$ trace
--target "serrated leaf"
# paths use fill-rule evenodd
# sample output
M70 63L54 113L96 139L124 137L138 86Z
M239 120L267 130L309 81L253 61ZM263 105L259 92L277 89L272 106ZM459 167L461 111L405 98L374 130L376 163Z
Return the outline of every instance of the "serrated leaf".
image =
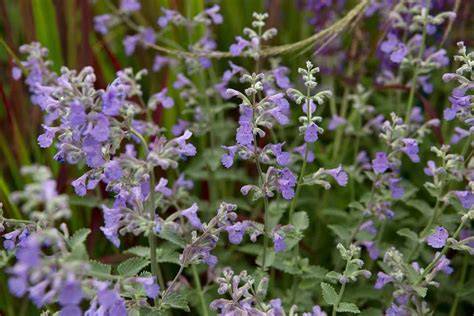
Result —
M305 230L309 225L309 219L307 213L303 211L301 211L295 213L293 219L293 225L295 228L295 230L300 232Z
M407 228L404 228L397 231L397 233L398 235L406 237L411 240L414 241L419 242L419 240L418 235L414 232Z
M179 259L179 253L174 250L175 249L165 248L161 248L157 249L157 262L161 263L164 262L169 263L180 264Z
M330 272L326 274L326 277L333 280L338 280L340 278L341 274L341 273L334 271L330 271Z
M172 228L168 225L164 225L161 230L159 234L159 236L163 239L170 241L170 242L183 248L187 245L186 244L183 238Z
M123 251L126 253L132 254L139 257L149 257L150 253L150 248L148 247L140 246L136 246Z
M91 269L92 272L94 272L106 274L111 274L112 269L111 265L105 264L102 263L94 260L90 260L89 262Z
M334 305L336 304L338 299L338 295L332 285L322 282L321 284L322 294L323 298L326 303L330 305Z
M336 310L338 312L344 312L357 314L361 312L360 311L358 307L354 304L353 303L341 302L338 306Z
M144 258L134 257L126 260L120 264L117 268L118 273L122 276L129 277L137 275L140 271L141 270L149 264L149 260Z
M82 243L77 244L71 248L71 253L68 258L72 260L82 261L86 261L89 259L86 248L85 247Z
M78 230L68 239L68 243L71 248L73 248L78 244L83 244L87 238L88 235L90 234L91 230L86 228L82 228Z
M414 286L413 288L417 293L420 297L424 298L426 296L427 292L427 288L425 287Z
M275 253L272 248L268 248L266 252L265 265L264 270L269 267L271 267L275 259ZM256 264L261 267L262 267L263 261L262 257L262 253L258 255L258 256L256 259Z
M187 312L189 312L190 311L187 300L186 301L185 297L177 293L172 292L172 293L167 294L163 299L161 303L161 305L165 308L174 308L181 309Z

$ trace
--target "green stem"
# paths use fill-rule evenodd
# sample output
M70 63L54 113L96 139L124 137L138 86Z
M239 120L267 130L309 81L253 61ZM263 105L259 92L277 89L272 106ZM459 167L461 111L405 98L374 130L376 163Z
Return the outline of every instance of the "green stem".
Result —
M157 261L156 254L157 248L157 244L156 237L152 228L148 233L148 240L150 247L150 263L153 277L154 276L156 281L157 279L161 288L165 288L165 284L161 269ZM148 210L151 222L155 220L155 187L156 181L153 167L150 167L149 173L150 179L150 194L149 201L147 201L146 206ZM132 128L129 131L138 137L141 143L146 157L148 156L149 152L148 145L146 141L140 133ZM155 306L158 302L158 296L155 300Z
M199 276L198 272L195 266L196 265L192 265L192 271L196 289L198 292L200 302L202 310L202 315L207 316L208 316L207 304L206 303Z
M429 264L424 270L423 272L415 283L415 285L418 285L431 271L441 259L443 255L445 255L449 249L449 245L445 245L444 247L436 259ZM466 220L462 220L462 221L456 230L452 237L453 239L457 238L457 237L464 226L466 222Z
M462 289L464 285L465 278L467 273L467 269L469 260L469 254L465 252L464 256L462 268L460 278L457 285L457 289L453 303L450 311L449 316L455 316L457 311L457 309L459 302L459 293Z
M411 80L411 84L409 96L407 106L404 123L408 124L410 120L411 112L413 106L414 100L414 96L416 91L417 85L417 79L419 75L419 69L425 49L427 22L425 18L423 27L421 44L420 49L418 53L417 62L414 69L413 75ZM428 11L426 14L429 14L430 0L428 0L426 7Z
M341 301L345 291L346 283L343 283L341 286L336 303L334 304L332 312L332 316L335 316L337 313L337 309ZM346 273L349 266L350 260L351 259L347 260L344 272L344 276Z

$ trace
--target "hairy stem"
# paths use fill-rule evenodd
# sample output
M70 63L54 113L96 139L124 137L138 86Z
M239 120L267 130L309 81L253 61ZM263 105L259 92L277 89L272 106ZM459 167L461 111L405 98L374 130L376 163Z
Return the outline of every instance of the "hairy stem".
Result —
M157 261L156 254L157 248L157 244L156 237L152 228L148 233L148 240L150 247L150 262L152 275L155 277L155 282L157 279L161 288L165 288L165 284L161 269ZM149 199L146 204L146 207L148 210L151 222L155 220L155 187L156 181L153 167L149 167L150 185L150 194ZM137 137L138 137L141 143L146 157L148 156L149 152L148 145L146 141L140 133L132 128L129 130ZM157 303L158 298L155 298L155 306Z
M419 75L420 68L420 64L425 50L425 46L427 30L427 23L426 18L423 25L422 38L417 58L417 62L414 69L413 74L411 81L411 86L409 94L404 122L409 124L412 109L414 101L414 97L417 87L417 79ZM429 14L430 0L427 0L427 4L426 7L428 11L427 14Z
M337 309L341 301L345 291L346 283L342 283L336 302L333 307L332 314L332 316L335 316L337 313ZM350 260L347 260L344 272L345 275L348 269Z

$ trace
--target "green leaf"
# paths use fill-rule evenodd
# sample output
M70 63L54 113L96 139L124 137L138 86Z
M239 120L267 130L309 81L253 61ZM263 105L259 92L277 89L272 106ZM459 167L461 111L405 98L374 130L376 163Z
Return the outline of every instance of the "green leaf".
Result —
M91 267L91 271L94 272L106 274L111 274L112 269L111 265L105 264L102 263L94 260L90 260L89 263Z
M358 307L354 304L353 303L341 302L338 306L336 310L338 312L344 312L357 314L361 312L360 311Z
M161 305L165 308L174 308L181 309L187 312L189 312L190 311L187 300L186 301L185 297L177 293L168 293L163 299L161 303Z
M54 62L53 67L57 72L64 63L61 52L61 43L58 28L55 8L52 0L36 0L31 2L35 26L36 36L37 40L45 47L49 49L49 58Z
M122 276L129 277L137 275L140 271L150 263L148 259L136 257L134 257L126 260L120 264L117 268L118 273Z
M293 219L293 226L294 226L296 231L304 231L309 225L309 219L307 214L305 211L295 212Z
M411 240L418 242L419 242L419 239L417 234L411 230L407 228L404 228L397 231L397 233L398 235L406 237Z
M140 246L136 246L123 251L126 253L132 254L139 257L144 257L148 258L150 255L150 248L148 247Z
M424 298L426 296L427 292L427 288L425 287L414 286L413 288L417 293L420 297Z
M73 247L71 249L71 254L67 258L73 261L77 260L80 261L86 261L89 259L86 248L85 247L82 243L78 243Z
M338 295L332 285L322 282L321 285L322 292L323 298L326 303L330 305L334 305L336 304L338 299Z
M328 225L329 228L342 240L349 240L350 238L350 234L344 225Z
M170 242L179 246L183 248L187 245L186 244L183 238L169 225L163 225L163 226L159 234L159 236L163 239L170 241Z
M77 244L83 244L87 238L88 235L90 234L91 230L86 228L82 228L78 230L77 230L67 241L70 247L70 248L74 248Z
M331 272L327 273L326 277L332 280L338 280L340 278L341 274L341 273L334 271L329 271Z
M420 212L423 216L428 217L432 215L434 210L433 209L426 201L417 199L409 199L411 200L406 200L404 203L409 206L412 207Z

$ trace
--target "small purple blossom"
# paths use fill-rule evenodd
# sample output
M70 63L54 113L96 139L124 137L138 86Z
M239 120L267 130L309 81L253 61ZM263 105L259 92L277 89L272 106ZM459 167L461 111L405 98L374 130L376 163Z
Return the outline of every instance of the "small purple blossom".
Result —
M434 248L440 248L444 247L449 236L449 234L447 230L443 227L441 226L437 226L439 227L436 227L433 233L426 238L426 240L427 244Z
M341 165L340 164L337 168L326 170L324 170L324 173L333 177L340 186L346 186L348 182L348 176L346 172L343 169Z
M414 139L410 138L406 138L402 140L404 146L401 149L410 159L412 162L416 163L420 161L420 159L418 155L419 150L417 141Z
M378 152L375 154L375 158L376 159L372 160L372 167L375 173L377 174L381 174L385 172L389 167L389 162L386 153L382 152Z
M201 230L203 226L198 216L197 215L198 208L197 203L195 203L189 208L181 211L181 214L188 219L192 226L200 230Z
M313 143L318 140L318 132L319 130L317 125L313 122L311 122L306 128L305 132L304 137L305 142L309 143Z

